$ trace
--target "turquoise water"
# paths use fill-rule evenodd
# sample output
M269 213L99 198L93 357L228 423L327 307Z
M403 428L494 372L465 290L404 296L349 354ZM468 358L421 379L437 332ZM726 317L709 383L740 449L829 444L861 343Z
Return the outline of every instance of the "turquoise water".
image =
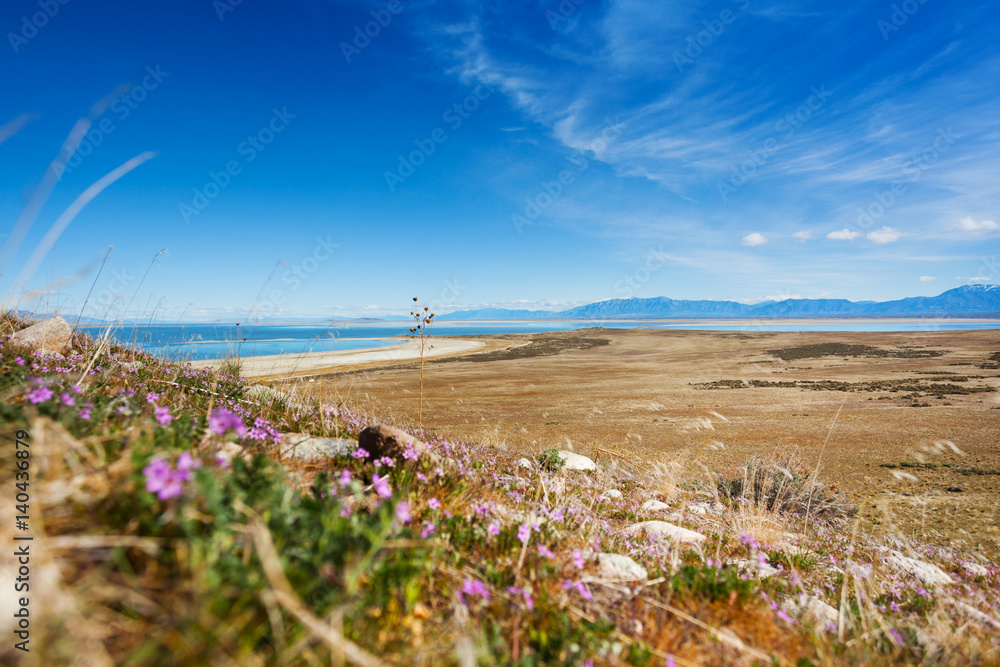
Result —
M250 356L373 348L397 344L409 333L409 321L338 323L333 324L270 324L237 326L231 323L154 325L125 325L111 336L119 343L135 343L152 354L172 360L212 359L235 355ZM737 331L746 332L811 331L886 331L916 332L1000 329L1000 321L898 320L879 320L787 322L778 320L634 321L544 321L444 322L434 325L432 336L458 336L565 331L591 327L618 328L659 328L677 330ZM104 333L103 327L79 327L96 338Z

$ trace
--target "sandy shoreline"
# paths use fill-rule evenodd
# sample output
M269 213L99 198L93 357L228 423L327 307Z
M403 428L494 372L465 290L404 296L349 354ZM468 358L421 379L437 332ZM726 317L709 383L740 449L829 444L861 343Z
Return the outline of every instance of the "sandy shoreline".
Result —
M244 377L260 378L273 376L298 377L336 370L389 362L416 360L420 358L420 341L411 340L387 347L346 351L331 351L242 357L242 373ZM464 354L478 351L487 346L486 342L451 338L435 338L425 346L424 359ZM195 368L213 368L222 363L222 359L192 361L191 366Z

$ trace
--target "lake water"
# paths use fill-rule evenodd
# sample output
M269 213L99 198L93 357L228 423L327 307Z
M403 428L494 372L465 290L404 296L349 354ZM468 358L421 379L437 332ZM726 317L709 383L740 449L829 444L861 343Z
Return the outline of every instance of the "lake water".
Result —
M264 324L236 326L229 323L210 324L126 325L114 332L112 338L119 343L136 344L154 355L173 360L213 359L236 355L249 356L372 348L398 344L401 336L409 336L409 321L350 322L295 324ZM591 327L618 328L662 328L666 329L751 332L810 331L950 331L1000 328L999 320L832 320L825 320L733 320L593 321L589 320L441 322L433 325L432 336L458 336L565 331ZM104 327L79 327L94 338L104 334Z

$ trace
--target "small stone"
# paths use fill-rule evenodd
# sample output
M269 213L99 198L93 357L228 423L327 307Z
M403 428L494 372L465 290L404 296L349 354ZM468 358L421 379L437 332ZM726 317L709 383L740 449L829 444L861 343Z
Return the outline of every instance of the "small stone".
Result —
M648 571L631 558L625 555L606 553L600 553L596 555L598 563L598 575L601 580L622 582L631 581L645 581L648 577Z
M664 521L647 521L634 524L626 528L626 533L631 534L643 533L647 536L659 540L666 540L681 544L699 545L705 542L706 536L691 530L674 525Z
M670 509L669 505L660 501L652 499L645 502L641 507L641 511L652 512L660 512Z
M734 566L742 573L749 574L760 579L765 579L777 574L781 571L765 562L761 562L757 560L737 559L726 564Z
M976 608L969 604L962 602L955 602L956 606L966 615L982 623L995 629L1000 630L1000 621Z
M953 579L946 573L935 565L904 556L900 551L890 550L887 562L890 567L913 575L926 585L931 586L947 585L954 583Z
M815 595L804 595L797 598L791 598L785 601L782 606L786 612L793 616L809 618L823 630L831 630L839 626L841 615L839 611Z
M316 437L305 434L282 434L281 443L281 457L286 458L292 458L304 460L317 460L341 456L349 456L356 450L357 444L351 439Z
M598 469L596 463L590 458L565 450L561 450L557 453L564 462L562 470L571 470L590 471Z
M518 467L528 470L534 470L534 465L530 460L526 458L520 458L517 462Z
M47 320L32 325L13 334L10 341L16 345L26 347L37 351L41 350L58 353L63 356L70 351L72 331L67 322L60 316L56 316Z
M506 486L520 487L527 484L526 480L513 475L497 475L497 482Z
M717 502L712 503L708 502L696 503L688 504L685 509L692 514L701 516L708 515L713 515L718 516L724 511L725 507L721 503Z
M232 442L226 442L218 448L216 455L219 460L231 465L232 460L238 456L242 456L245 461L250 462L251 457L244 453L243 447Z
M989 575L989 570L981 564L973 562L968 562L963 564L963 568L968 572L974 576L981 577L985 577Z
M407 434L399 429L382 424L378 424L364 428L359 435L358 445L376 459L386 456L396 460L403 459L404 452L411 448L422 456L430 452L427 444Z
M959 493L964 492L964 488L956 486L952 486L945 489L949 492L955 493Z
M620 499L624 496L621 491L616 489L607 490L599 496L600 499L609 500L615 500Z

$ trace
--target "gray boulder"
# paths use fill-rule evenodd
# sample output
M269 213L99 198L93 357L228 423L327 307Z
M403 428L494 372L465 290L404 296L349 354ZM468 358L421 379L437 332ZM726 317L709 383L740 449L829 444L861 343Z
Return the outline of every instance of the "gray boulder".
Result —
M631 558L624 555L608 553L600 553L596 555L598 567L598 578L603 581L619 582L644 581L648 578L648 571Z
M597 469L596 463L590 458L565 450L559 450L558 455L564 462L562 470L592 471Z
M632 535L643 534L648 537L658 540L669 541L677 544L700 545L706 541L706 536L691 530L680 527L664 521L647 521L634 524L626 528L626 533Z
M822 630L838 627L842 616L839 611L816 596L803 594L798 597L789 598L782 604L782 608L792 616L808 618Z
M32 349L36 351L45 351L50 354L55 353L62 355L68 354L71 349L71 340L72 330L66 321L61 316L57 316L32 325L13 334L11 340L14 344Z
M769 563L751 559L737 559L727 564L737 568L739 572L745 574L761 579L765 579L771 577L780 572L778 568L773 567Z
M928 586L940 586L952 584L954 580L946 573L935 565L904 556L900 551L890 550L886 562L892 568L915 577Z
M641 506L641 510L647 512L662 512L669 509L669 505L658 500L652 499L647 501Z
M282 458L293 458L303 460L317 460L340 456L347 456L353 453L357 447L357 443L350 439L336 438L315 437L308 434L282 434L280 449Z

